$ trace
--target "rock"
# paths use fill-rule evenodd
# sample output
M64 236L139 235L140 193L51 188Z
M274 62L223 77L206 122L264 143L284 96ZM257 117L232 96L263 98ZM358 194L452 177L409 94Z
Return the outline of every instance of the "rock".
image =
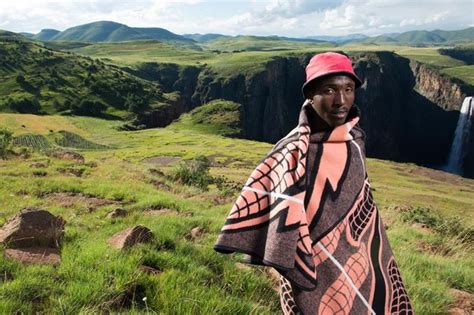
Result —
M196 227L191 230L191 234L192 238L196 238L200 236L204 233L204 230L203 229L199 227Z
M193 240L201 236L205 233L205 230L203 228L199 227L194 227L196 228L193 228L187 238L187 239L192 240Z
M4 243L9 248L21 248L43 246L55 248L59 248L60 243L64 235L64 228L65 222L61 217L53 215L47 211L36 208L26 208L21 210L19 214L8 220L0 230L0 243Z
M153 233L148 228L138 225L133 227L126 229L113 235L107 242L111 246L117 249L122 249L126 248L131 247L138 243L145 243L150 241L153 237Z
M122 217L126 216L128 213L127 211L121 208L117 208L107 214L107 218L111 218Z
M59 250L55 248L45 247L33 247L29 248L25 248L11 249L13 248L6 249L4 253L6 257L27 264L49 264L55 266L59 265L60 261L60 255Z

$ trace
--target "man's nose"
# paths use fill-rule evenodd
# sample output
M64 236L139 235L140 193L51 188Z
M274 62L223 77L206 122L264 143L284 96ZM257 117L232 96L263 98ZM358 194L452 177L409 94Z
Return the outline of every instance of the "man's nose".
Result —
M339 91L337 92L336 92L334 101L335 105L345 105L346 101L346 96L344 95L344 91Z

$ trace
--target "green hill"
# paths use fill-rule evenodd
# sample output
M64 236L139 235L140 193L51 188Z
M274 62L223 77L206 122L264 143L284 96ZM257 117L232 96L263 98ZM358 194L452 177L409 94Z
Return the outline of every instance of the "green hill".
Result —
M43 40L65 41L84 42L117 42L143 40L158 40L166 42L180 43L192 45L195 41L173 33L163 28L135 28L119 23L107 21L99 21L69 28L48 38L44 38ZM35 36L40 37L41 33Z
M60 33L60 31L53 29L43 29L37 34L32 36L31 38L34 39L42 41L49 41Z
M81 57L71 53L52 50L16 34L2 31L0 35L0 110L10 112L53 114L57 113L100 116L114 118L126 118L132 113L139 113L168 102L168 98L160 92L159 87L155 84L138 78L118 68L88 57Z
M215 253L212 247L237 194L256 164L271 149L271 144L223 137L188 125L175 124L165 128L143 130L139 132L116 131L119 122L86 117L45 116L12 114L0 114L0 125L10 128L16 137L27 134L49 137L51 128L79 135L84 140L107 147L104 149L76 148L85 159L84 163L61 159L61 155L32 151L27 155L11 155L0 163L0 226L21 209L33 205L61 216L66 220L65 236L61 248L61 264L56 267L18 264L0 254L0 313L69 313L260 314L277 314L280 310L276 285L262 268L250 268L238 263L238 258ZM461 311L470 312L458 295L471 296L474 289L473 234L474 181L413 165L368 159L368 171L381 214L409 295L418 314L444 314L462 306ZM172 178L176 168L196 160L201 156L206 156L210 166L209 174L216 181L205 190L183 184ZM152 242L121 252L107 246L106 240L117 232L137 224L145 225L155 234ZM107 213L118 207L125 209L129 215L108 220ZM191 230L198 227L204 232L196 237L190 236ZM21 147L13 147L20 154Z
M446 41L446 39L439 35L435 33L427 31L408 31L410 32L405 32L397 36L396 35L396 40L401 43L409 44L430 43L441 43Z
M202 132L227 136L240 136L242 131L241 113L242 109L240 104L230 101L218 99L200 106L188 113L181 115L178 121L173 123L170 127L172 129L187 129L196 130Z

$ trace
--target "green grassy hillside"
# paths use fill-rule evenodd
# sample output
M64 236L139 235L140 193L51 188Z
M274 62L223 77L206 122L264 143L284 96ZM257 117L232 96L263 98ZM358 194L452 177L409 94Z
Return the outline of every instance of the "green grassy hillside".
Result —
M64 218L67 222L62 250L62 262L58 267L21 265L0 256L0 313L55 313L86 313L111 312L181 314L273 314L279 312L278 296L273 283L262 268L245 268L238 264L236 258L215 253L212 246L236 195L255 165L270 148L270 144L223 137L212 133L212 129L197 127L195 123L177 122L164 129L153 129L131 132L120 132L115 129L121 122L94 118L0 114L0 126L7 126L15 135L42 135L48 139L61 130L78 135L84 140L103 146L98 149L75 149L86 158L84 163L60 159L50 152L62 148L52 141L50 151L31 151L29 155L10 155L8 159L0 161L0 225L24 207L38 206ZM380 210L409 294L418 314L442 314L459 305L454 288L469 295L474 293L473 231L474 205L474 181L412 165L369 159L368 170L374 189L374 196ZM181 161L190 160L203 155L209 159L211 177L221 178L207 190L181 184L172 178ZM156 234L153 242L120 253L106 245L106 240L116 232L135 224L144 224ZM107 219L106 214L117 206L126 209L130 214L124 218ZM194 239L189 237L190 230L200 226L205 234ZM140 271L141 264L158 269L154 275Z
M5 32L0 34L0 111L28 113L69 113L84 115L124 118L135 112L143 111L158 104L167 102L167 97L160 92L160 88L156 84L140 79L129 74L116 67L88 57L81 57L68 52L53 50L14 34Z
M33 37L33 38L43 40L83 42L118 42L140 40L157 40L179 44L193 45L194 41L179 35L173 33L163 28L135 28L119 23L108 21L98 21L69 28L61 32L50 34L53 32L46 32L47 34L43 31Z
M355 51L392 51L402 56L425 63L437 68L454 68L450 71L458 78L456 67L465 66L465 62L439 52L440 47L416 47L397 45L386 43L371 43L367 44L355 43L338 46L328 43L314 43L286 41L247 36L235 38L224 38L204 43L205 50L199 51L191 49L180 48L163 43L151 41L120 43L99 43L71 49L75 53L102 59L107 62L134 67L138 64L144 62L173 63L184 65L207 65L217 74L225 77L241 73L247 73L262 70L265 63L276 56L300 55L304 53L314 53L322 51L331 51L335 50L348 52Z

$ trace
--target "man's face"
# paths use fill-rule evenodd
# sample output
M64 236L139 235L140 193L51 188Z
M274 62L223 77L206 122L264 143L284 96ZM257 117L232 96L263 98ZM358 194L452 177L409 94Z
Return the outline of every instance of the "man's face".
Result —
M320 117L331 127L335 127L344 124L350 108L353 106L355 97L355 83L353 79L346 75L331 75L333 76L324 77L316 82L311 95L312 106Z

